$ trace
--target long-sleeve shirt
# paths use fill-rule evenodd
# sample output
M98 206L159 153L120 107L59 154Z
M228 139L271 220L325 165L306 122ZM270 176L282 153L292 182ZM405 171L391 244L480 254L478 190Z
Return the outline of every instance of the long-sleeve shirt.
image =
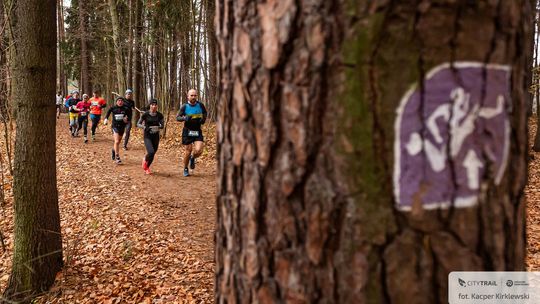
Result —
M149 111L143 113L137 123L137 127L144 129L144 136L159 134L159 129L164 129L164 116L159 112L152 113Z
M79 103L81 100L82 99L71 97L70 98L66 100L65 105L66 108L68 108L70 113L77 113L79 112L75 109L78 102Z
M90 100L91 105L90 109L90 113L96 115L101 115L102 113L102 109L106 107L106 102L103 98L99 97L95 98L96 97L92 97Z
M81 101L76 104L77 109L78 109L81 116L87 116L88 112L89 112L91 103L89 102Z
M128 122L129 121L131 120L131 112L124 106L120 107L116 105L108 109L105 119L108 119L111 114L113 114L112 121L112 125L116 127L124 127L126 124L125 120L124 122L124 117L127 117Z
M201 102L197 101L193 105L188 102L182 105L176 117L177 121L184 121L184 128L191 130L198 131L196 130L201 130L201 126L205 121L207 116L207 112L205 106Z

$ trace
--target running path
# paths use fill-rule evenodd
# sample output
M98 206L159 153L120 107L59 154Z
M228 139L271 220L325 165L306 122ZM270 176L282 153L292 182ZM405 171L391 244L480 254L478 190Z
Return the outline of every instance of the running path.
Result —
M95 142L84 143L82 137L70 138L67 119L63 117L57 122L57 159L59 196L66 269L58 279L52 294L45 297L52 303L183 303L187 302L208 303L213 302L213 237L215 221L215 164L198 163L194 174L186 179L181 173L179 148L166 150L160 146L152 167L153 175L145 175L141 167L141 161L145 153L140 130L132 132L129 151L121 151L123 165L115 165L111 159L112 138L109 126L100 126ZM174 122L169 122L175 128L168 130L168 137L178 136L179 125Z

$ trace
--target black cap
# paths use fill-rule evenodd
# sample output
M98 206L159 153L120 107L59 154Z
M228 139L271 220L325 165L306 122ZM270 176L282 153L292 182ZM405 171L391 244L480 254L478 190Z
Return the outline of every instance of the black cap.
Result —
M148 105L154 104L158 104L159 101L158 100L154 98L155 99L150 99L148 103Z

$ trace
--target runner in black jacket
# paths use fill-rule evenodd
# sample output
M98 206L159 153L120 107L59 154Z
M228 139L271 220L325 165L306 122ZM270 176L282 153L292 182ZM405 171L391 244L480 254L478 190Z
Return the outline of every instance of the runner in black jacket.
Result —
M117 165L121 163L119 151L119 146L121 141L127 124L131 119L131 113L124 105L124 98L118 97L116 100L116 105L108 109L104 122L105 126L108 122L108 117L113 113L111 126L113 133L114 145L112 151L112 159L116 161Z
M153 161L159 145L159 130L164 128L164 119L163 114L157 111L158 107L158 102L156 99L152 99L149 103L149 111L143 113L139 120L137 124L138 127L144 130L144 142L147 152L145 156L142 161L142 167L147 175L152 173L149 168Z

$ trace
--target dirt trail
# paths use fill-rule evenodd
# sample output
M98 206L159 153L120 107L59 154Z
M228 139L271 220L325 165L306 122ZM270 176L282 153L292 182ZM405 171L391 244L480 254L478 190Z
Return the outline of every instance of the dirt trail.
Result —
M59 119L57 126L57 147L58 181L66 266L53 291L46 299L54 303L180 303L188 302L208 303L213 301L213 236L215 216L215 165L199 161L193 175L187 178L182 176L180 161L180 149L168 149L160 147L151 168L154 175L145 175L141 167L141 161L145 153L139 129L130 141L130 150L121 152L123 165L115 165L111 159L112 137L108 126L101 126L94 142L83 144L83 137L71 138L68 131L66 117ZM179 136L171 128L168 136Z

